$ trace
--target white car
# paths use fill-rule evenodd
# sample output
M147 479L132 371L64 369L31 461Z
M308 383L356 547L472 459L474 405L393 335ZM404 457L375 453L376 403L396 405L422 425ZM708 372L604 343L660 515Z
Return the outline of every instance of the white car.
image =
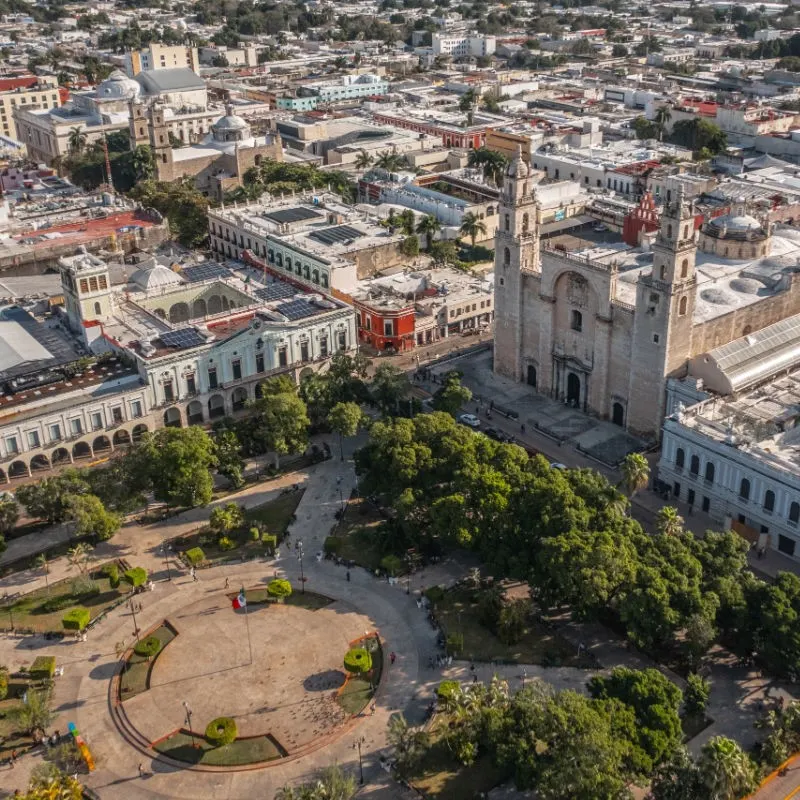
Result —
M563 470L567 470L568 468L567 466L562 463L557 462L553 462L549 465L552 469Z
M608 227L605 224L601 223L597 223L593 225L593 231L598 232L598 233L608 231Z
M457 421L462 424L466 425L472 428L479 428L481 424L479 418L472 414L465 413L458 416Z

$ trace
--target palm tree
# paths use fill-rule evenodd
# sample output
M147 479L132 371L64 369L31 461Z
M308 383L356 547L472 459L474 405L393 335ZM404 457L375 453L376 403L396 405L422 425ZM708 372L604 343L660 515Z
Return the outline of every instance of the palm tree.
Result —
M441 224L435 216L431 215L425 215L417 224L416 229L416 233L424 235L426 240L426 249L430 251L434 235L441 230Z
M79 572L83 575L86 571L89 563L91 550L90 546L83 542L80 542L68 550L67 556L69 564L78 568Z
M378 156L375 162L376 166L389 172L395 171L401 168L405 163L405 157L390 151L383 151Z
M87 141L87 136L80 126L71 127L68 137L68 147L70 152L74 154L78 154L82 152L86 145Z
M659 533L670 536L676 536L682 532L684 520L678 513L676 508L669 506L664 506L658 512L656 518L656 527Z
M666 125L671 119L671 108L667 105L663 105L657 109L654 118L654 122L658 130L658 137L659 141L662 141L664 132Z
M622 474L622 483L626 489L630 499L641 489L647 486L649 479L650 470L648 462L641 454L635 453L629 453L625 458L622 464L621 470Z
M473 212L467 212L462 219L462 223L459 229L460 235L469 237L473 248L475 247L476 241L478 234L486 236L487 230L485 223Z
M402 211L397 218L397 223L400 229L405 236L411 236L415 231L415 216L412 210L408 209Z
M42 553L37 557L36 561L36 565L44 570L44 575L46 587L46 594L50 595L49 594L49 580L48 582L49 569L48 560L46 554Z
M363 149L360 149L359 153L355 160L355 165L356 169L363 170L368 168L372 165L373 161L373 157L369 154Z
M500 186L508 161L506 156L498 151L488 150L488 156L484 168L484 172L487 178L497 186Z
M698 762L701 780L708 792L707 797L711 800L736 800L746 795L755 788L757 782L755 765L748 754L741 749L737 742L722 736L712 737L703 747Z

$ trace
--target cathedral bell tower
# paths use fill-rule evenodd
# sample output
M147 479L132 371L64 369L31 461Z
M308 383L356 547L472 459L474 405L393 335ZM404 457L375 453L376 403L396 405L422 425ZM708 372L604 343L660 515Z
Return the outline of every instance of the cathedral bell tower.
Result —
M502 374L522 380L523 305L523 291L524 273L540 273L539 239L536 196L533 192L534 180L529 167L522 158L520 147L507 167L498 210L498 225L495 238L495 369Z
M682 185L677 180L669 193L673 199L665 205L661 215L659 231L653 246L653 272L642 274L638 279L629 396L636 399L630 405L628 425L634 431L659 430L663 421L665 405L664 384L666 377L680 375L691 354L692 321L695 303L696 283L695 267L696 250L695 216L691 204L686 201Z

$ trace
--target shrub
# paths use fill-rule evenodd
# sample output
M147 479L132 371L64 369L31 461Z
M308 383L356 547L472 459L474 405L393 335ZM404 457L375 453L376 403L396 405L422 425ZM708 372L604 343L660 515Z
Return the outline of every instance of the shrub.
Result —
M227 536L221 536L218 541L218 547L223 551L229 551L236 548L236 544L234 540Z
M184 552L184 556L192 567L196 567L205 560L205 555L203 550L199 547L194 547Z
M134 589L145 584L147 580L147 571L141 567L133 567L126 571L123 576L125 581L130 584Z
M531 609L531 603L523 597L506 603L500 611L496 632L499 639L506 645L514 645L521 639L524 634Z
M292 594L292 587L290 582L285 579L274 579L268 584L267 591L269 596L280 602Z
M437 697L442 704L446 706L450 704L454 698L460 691L460 685L458 681L445 680L441 682L436 691Z
M441 602L445 596L445 591L441 586L435 585L425 590L424 594L432 605L435 605Z
M370 654L366 649L357 647L349 650L344 657L344 668L349 672L353 674L362 674L368 672L372 669L372 658Z
M8 694L8 687L9 675L7 669L4 667L0 669L0 701L4 700Z
M684 707L686 715L695 716L699 716L704 714L709 698L710 690L710 682L706 679L699 675L693 673L688 675L686 687L683 694Z
M73 598L78 598L89 597L100 593L100 586L88 575L83 575L76 578L71 582L70 591Z
M75 603L75 597L71 593L69 594L59 595L49 598L42 603L40 608L43 613L51 613L73 607Z
M456 656L462 653L464 646L463 634L459 633L452 633L447 636L446 647L448 655Z
M323 549L326 555L337 555L341 549L342 541L340 538L333 536L329 536L324 540Z
M261 541L264 546L269 552L274 553L277 547L277 536L272 534L266 533L261 534Z
M261 539L261 534L260 530L256 527L251 527L249 533L250 538L252 542L257 542Z
M155 636L148 636L137 643L134 648L134 652L139 656L147 658L148 661L152 659L160 650L162 645L160 640Z
M381 559L380 565L389 575L394 577L402 571L403 567L403 563L402 559L394 555L388 555Z
M103 573L108 577L111 588L116 588L120 585L119 566L113 562L103 566Z
M65 630L82 631L90 621L90 613L88 609L84 607L76 607L69 610L62 619L62 624Z
M213 746L218 747L230 744L236 739L237 733L237 729L235 721L229 717L220 717L211 721L207 726L205 730L205 737Z
M41 680L50 679L54 676L56 665L56 658L53 656L37 656L33 662L29 670L29 674L32 680Z

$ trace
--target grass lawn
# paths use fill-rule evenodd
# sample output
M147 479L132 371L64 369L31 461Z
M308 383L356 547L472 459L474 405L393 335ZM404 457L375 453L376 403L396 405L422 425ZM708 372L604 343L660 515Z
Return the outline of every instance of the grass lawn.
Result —
M447 633L462 633L464 638L464 651L461 658L478 661L497 661L509 663L536 664L555 666L591 667L586 661L578 658L575 648L563 638L531 619L521 640L513 645L506 645L497 638L494 633L479 622L477 594L469 589L456 589L445 593L444 599L436 605L436 615Z
M346 682L341 691L337 696L337 701L346 713L353 716L360 714L367 706L374 694L373 685L377 687L380 682L383 665L383 654L382 647L372 637L369 641L373 665L372 684L369 676L362 676L352 677Z
M10 678L7 697L0 702L0 761L6 760L14 749L20 752L32 746L33 742L30 736L17 732L14 720L15 709L22 706L22 698L31 683L27 680L16 678Z
M494 766L488 756L479 757L471 767L464 767L454 758L440 735L447 722L440 714L431 731L431 744L410 781L411 785L425 797L440 800L467 800L483 796L508 777L505 771Z
M150 672L156 660L165 647L174 639L176 635L173 629L165 624L149 634L158 638L161 642L161 649L157 655L148 662L147 658L132 652L123 672L120 678L119 693L121 700L126 700L148 689L148 681Z
M156 751L176 760L194 764L199 763L210 766L239 766L260 763L284 757L286 753L271 736L260 736L237 739L229 745L214 747L207 742L202 735L195 734L194 739L186 732L180 731L152 746Z
M330 605L333 601L329 598L323 595L308 590L304 593L300 592L298 588L293 587L294 590L292 595L285 599L282 605L300 607L315 611ZM252 605L255 606L264 604L277 605L270 599L266 588L260 588L256 589L246 589L246 597L248 606Z
M10 630L12 616L15 630L31 630L41 632L51 631L64 632L62 620L69 607L83 606L89 609L92 619L99 616L129 593L131 587L122 580L117 588L112 588L108 577L101 573L101 567L95 567L90 573L93 580L99 588L99 592L86 595L72 595L72 582L80 577L77 570L74 577L51 584L48 589L36 590L17 599L10 607L4 606L0 611L0 630ZM120 567L120 574L124 571Z
M212 564L224 561L246 559L264 554L264 544L250 540L249 529L257 522L266 528L265 532L277 536L278 542L282 540L304 493L304 487L295 491L291 491L261 505L245 511L246 523L242 530L227 535L235 544L234 549L222 550L217 543L219 537L207 527L190 535L173 540L172 545L175 550L183 552L195 547L201 547L208 562Z
M342 559L349 560L373 572L380 567L382 555L377 539L378 530L385 520L374 505L364 498L352 497L343 518L330 534L342 540L338 554Z

